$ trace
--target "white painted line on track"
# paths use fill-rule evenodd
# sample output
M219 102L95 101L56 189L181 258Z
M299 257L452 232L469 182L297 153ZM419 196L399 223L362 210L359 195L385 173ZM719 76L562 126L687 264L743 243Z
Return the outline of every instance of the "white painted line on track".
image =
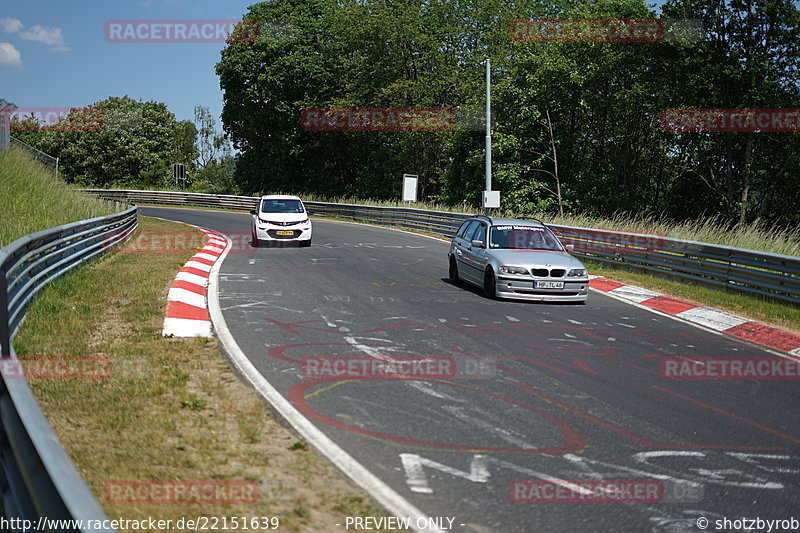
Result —
M209 310L214 328L221 346L235 367L292 427L300 436L310 443L351 479L367 492L396 517L409 517L414 525L419 520L427 524L427 516L381 480L332 440L301 413L259 372L241 349L228 328L221 310L219 300L219 270L232 245L226 235L227 246L210 272L210 281L208 294ZM441 529L432 527L421 529L414 526L414 531L434 533L446 533Z

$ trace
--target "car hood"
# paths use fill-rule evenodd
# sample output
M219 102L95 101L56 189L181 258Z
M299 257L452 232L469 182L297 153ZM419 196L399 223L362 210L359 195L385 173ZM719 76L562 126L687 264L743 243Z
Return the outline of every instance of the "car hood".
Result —
M494 249L487 252L490 257L494 258L502 265L526 267L545 267L548 265L556 267L571 268L583 268L583 264L577 259L566 252L540 251L530 250L502 250Z
M275 222L295 222L304 220L309 217L307 213L269 213L259 212L259 218L263 220Z

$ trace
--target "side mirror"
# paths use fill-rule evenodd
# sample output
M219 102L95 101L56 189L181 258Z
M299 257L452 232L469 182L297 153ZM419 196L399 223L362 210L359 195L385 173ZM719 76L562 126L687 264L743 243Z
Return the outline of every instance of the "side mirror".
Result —
M484 241L480 240L472 240L471 243L472 246L478 248L483 248L484 246Z
M250 210L250 214L252 215L256 215L257 213L257 211L255 210Z
M568 244L564 246L566 247L565 248L568 253L573 253L575 248L574 244Z

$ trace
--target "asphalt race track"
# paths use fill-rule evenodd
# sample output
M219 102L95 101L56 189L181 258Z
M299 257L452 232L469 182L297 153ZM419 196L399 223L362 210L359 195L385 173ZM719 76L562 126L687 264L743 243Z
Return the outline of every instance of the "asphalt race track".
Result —
M141 208L141 214L183 221L229 234L235 244L219 270L220 305L234 339L260 372L321 430L409 502L438 522L439 529L461 532L697 532L707 519L709 532L724 516L732 521L726 531L746 531L740 519L800 519L800 382L793 380L692 380L663 378L661 362L665 357L779 357L759 348L593 292L585 306L487 300L477 290L450 284L447 278L447 243L405 232L316 218L311 248L252 248L249 244L249 214L165 208ZM412 373L401 379L393 369Z

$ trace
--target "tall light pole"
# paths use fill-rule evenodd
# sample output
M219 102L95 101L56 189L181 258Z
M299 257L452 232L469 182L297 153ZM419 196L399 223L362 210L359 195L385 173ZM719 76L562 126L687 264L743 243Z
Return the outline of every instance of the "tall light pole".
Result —
M485 191L492 191L491 156L491 148L492 146L491 139L491 63L490 58L486 58L486 125L485 148ZM491 207L486 207L485 215L490 215L491 211Z
M491 214L491 208L500 208L499 191L492 191L491 156L491 60L488 57L485 62L486 64L486 125L485 148L485 189L483 195L483 206L487 216Z

